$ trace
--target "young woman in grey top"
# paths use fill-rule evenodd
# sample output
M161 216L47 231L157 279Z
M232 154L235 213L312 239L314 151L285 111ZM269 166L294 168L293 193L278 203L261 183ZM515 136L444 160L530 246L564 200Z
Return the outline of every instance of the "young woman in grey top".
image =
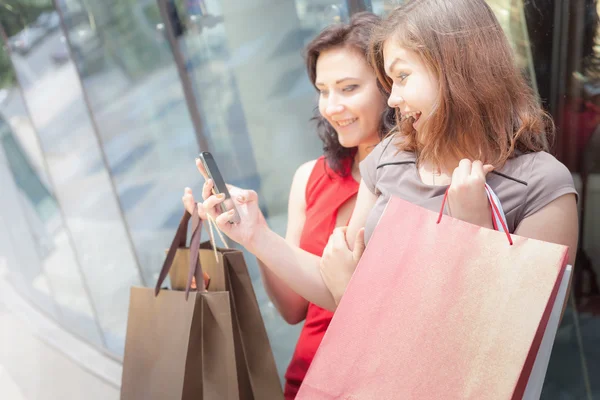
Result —
M576 192L569 171L547 152L549 139L554 131L553 122L543 110L515 64L509 43L492 11L484 0L412 0L394 10L373 34L369 55L380 82L389 93L388 105L397 109L398 125L396 132L377 146L360 165L362 179L355 208L348 227L335 230L321 259L283 244L262 222L255 193L242 191L238 194L243 223L229 226L227 213L219 216L218 223L225 233L262 259L269 258L273 272L303 291L304 297L326 308L333 309L341 297L360 257L361 232L365 226L367 241L391 196L396 196L433 210L439 210L444 192L449 188L447 213L454 217L483 227L492 228L492 217L485 190L486 181L496 193L506 214L510 231L521 236L567 245L571 249L569 262L573 265L577 240ZM218 199L210 196L203 205L214 214Z

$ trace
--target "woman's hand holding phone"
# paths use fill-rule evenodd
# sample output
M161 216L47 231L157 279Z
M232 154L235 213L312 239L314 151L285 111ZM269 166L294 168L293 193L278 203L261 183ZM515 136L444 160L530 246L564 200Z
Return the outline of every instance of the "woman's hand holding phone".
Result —
M258 203L258 197L255 191L238 188L232 185L226 185L234 205L240 217L240 222L235 224L230 223L233 210L223 213L218 205L225 200L224 196L215 195L213 189L214 183L209 177L200 159L196 159L196 165L199 171L205 179L202 194L203 203L198 203L198 210L199 216L203 219L207 219L207 213L211 215L215 220L220 230L233 240L252 251L251 249L258 235L265 230L268 230L268 226L260 209ZM191 189L186 188L182 199L185 206L188 211L193 210L195 201Z
M245 190L231 186L229 189L231 197L240 216L240 223L231 224L231 219L234 215L235 209L222 213L218 205L224 201L226 197L212 194L212 180L207 180L203 188L203 199L204 197L203 209L214 218L220 230L233 240L242 245L252 252L252 248L256 240L262 232L269 229L265 219L258 205L258 197L255 191L249 190Z

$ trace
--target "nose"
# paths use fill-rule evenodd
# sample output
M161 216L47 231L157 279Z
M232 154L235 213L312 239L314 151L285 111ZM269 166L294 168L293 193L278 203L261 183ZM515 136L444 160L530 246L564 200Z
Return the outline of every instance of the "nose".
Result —
M400 96L399 89L394 85L393 87L392 85L392 90L388 99L388 106L391 108L401 108L401 106L404 101L404 99Z
M340 103L338 98L334 95L330 95L328 99L327 98L327 103L325 111L327 116L330 117L336 114L340 113L344 111L344 106Z

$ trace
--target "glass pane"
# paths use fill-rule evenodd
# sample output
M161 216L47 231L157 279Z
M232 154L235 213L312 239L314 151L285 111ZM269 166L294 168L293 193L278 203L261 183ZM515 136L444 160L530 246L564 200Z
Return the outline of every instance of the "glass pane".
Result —
M54 246L46 227L46 222L53 218L54 202L45 185L34 171L31 160L21 147L19 139L6 117L12 114L15 122L14 113L10 113L12 98L18 89L4 80L5 84L1 89L3 97L0 103L0 186L3 192L0 201L0 277L12 283L19 292L52 316L58 318L57 310L47 278L42 265L42 259Z
M39 1L37 7L45 10L44 14L29 13L26 31L36 30L44 33L27 48L15 47L13 59L20 82L23 82L25 97L54 188L55 195L65 216L62 226L65 233L60 242L65 246L72 246L71 259L46 270L55 291L55 295L73 329L80 329L85 323L77 319L79 304L87 304L90 309L90 319L100 326L106 348L120 355L123 349L130 286L142 284L134 251L125 226L87 106L78 75L78 67L89 67L79 58L81 54L96 54L98 37L92 35L87 14L81 9L64 15L65 22L74 27L65 34L60 28L60 15L53 9L51 0ZM70 291L79 291L83 297L91 296L84 302L70 298ZM74 43L74 52L69 52L68 42Z
M171 25L175 27L178 49L184 57L186 71L191 80L198 110L202 117L204 135L226 180L235 185L256 190L261 198L261 206L270 226L281 235L285 234L289 190L294 172L303 163L321 155L321 143L310 120L315 113L317 93L308 79L302 54L305 46L322 28L332 23L349 19L346 1L313 0L276 2L262 1L239 2L230 0L178 1L165 0L165 5L171 12ZM290 326L281 319L263 289L259 271L254 256L247 255L250 271L281 375L283 375L295 346L297 335L301 326ZM197 182L196 193L200 193L201 178L195 173L186 184ZM184 170L194 165L185 159Z
M531 51L531 45L529 39L523 3L523 0L487 0L509 40L514 52L517 64L537 93L537 87Z
M558 90L564 94L557 102L557 113L555 117L559 129L556 144L556 152L574 174L580 196L580 234L575 273L572 286L579 317L577 326L563 323L562 329L569 330L571 344L576 340L580 351L565 354L565 360L579 365L578 376L569 381L564 376L555 378L581 397L600 397L600 382L596 379L600 374L600 324L600 231L598 223L600 204L600 64L598 43L600 24L597 1L569 2L568 9L570 18L563 22L570 24L560 40L566 44L563 56L565 61L561 75L565 78ZM559 344L558 349L563 349L563 345Z
M8 266L14 274L10 279L22 293L30 295L36 304L73 331L98 345L102 345L102 340L92 307L86 294L69 233L66 229L55 194L56 187L52 187L39 140L41 131L36 132L27 110L35 101L47 103L46 94L36 86L36 78L45 73L44 63L37 63L44 58L42 39L30 42L31 29L36 29L33 15L44 10L35 7L20 20L27 22L25 26L16 24L5 28L12 54L12 62L3 46L1 59L2 83L0 109L0 138L2 163L10 173L13 182L5 180L2 185L3 191L2 201L8 203L2 207L2 233L3 254L9 254ZM24 100L15 76L23 85ZM43 112L44 118L48 118L47 107ZM35 69L30 66L32 61L36 64ZM47 120L38 125L45 127ZM16 75L13 71L12 65L16 66Z
M183 211L181 197L185 186L196 181L198 173L194 166L194 159L198 153L197 141L183 94L181 83L167 42L164 37L158 6L155 0L112 0L88 1L74 0L60 4L60 9L66 23L68 43L73 55L74 67L80 75L96 126L101 147L106 157L109 172L135 251L145 283L153 286L164 259L165 250L170 244ZM114 264L119 281L118 290L124 289L137 280L135 264L126 239L116 237L103 251L120 262ZM104 174L104 165L99 158L88 162L84 171ZM112 306L117 307L124 320L128 302L125 295L111 301ZM112 296L106 285L98 284L99 295ZM114 217L121 222L116 207ZM120 335L126 331L121 325Z
M399 5L403 4L406 1L402 0L371 0L371 11L377 15L384 16L392 10Z

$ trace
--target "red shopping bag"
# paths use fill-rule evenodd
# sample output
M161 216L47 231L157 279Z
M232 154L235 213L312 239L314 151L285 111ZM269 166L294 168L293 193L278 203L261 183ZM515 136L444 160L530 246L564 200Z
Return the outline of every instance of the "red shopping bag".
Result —
M392 197L373 235L330 325L298 395L298 400L348 399L357 400L424 399L511 399L534 398L541 388L551 348L568 285L567 247L490 230L437 214L397 198ZM535 374L537 381L528 384L535 363L540 369ZM543 338L545 354L536 361Z

